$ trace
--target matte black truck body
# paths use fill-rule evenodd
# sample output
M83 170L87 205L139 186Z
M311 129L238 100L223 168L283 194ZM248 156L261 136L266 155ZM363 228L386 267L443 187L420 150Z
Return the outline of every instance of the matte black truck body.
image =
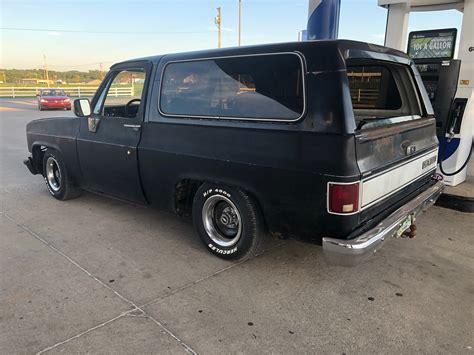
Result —
M410 163L420 165L423 157L432 158L437 148L433 113L416 70L408 57L402 53L388 48L352 41L311 41L305 42L234 48L158 56L120 63L112 66L110 76L114 71L140 67L147 73L137 117L101 117L95 130L90 124L94 117L54 118L32 121L27 126L28 147L32 155L27 164L32 172L42 173L41 156L46 147L55 149L65 162L69 179L80 188L110 195L133 202L146 204L182 214L189 212L196 189L205 182L241 189L256 201L268 231L312 239L320 242L324 239L351 240L372 229L424 191L437 186L430 197L435 200L442 188L432 177L436 164L429 163L427 168L405 182L401 168ZM213 117L186 117L164 114L159 106L164 68L171 63L231 57L269 55L279 53L296 54L302 63L304 105L302 117L293 121L286 121ZM359 127L354 112L348 76L348 63L366 63L371 61L403 67L415 89L419 107L417 119L366 129ZM350 183L357 182L359 190L359 206L354 213L331 213L328 209L329 183ZM393 189L379 192L374 186L378 184L390 185L389 172L400 175ZM91 108L95 107L107 82L107 77L91 102ZM372 177L379 178L379 182L371 182ZM406 147L414 147L409 153Z

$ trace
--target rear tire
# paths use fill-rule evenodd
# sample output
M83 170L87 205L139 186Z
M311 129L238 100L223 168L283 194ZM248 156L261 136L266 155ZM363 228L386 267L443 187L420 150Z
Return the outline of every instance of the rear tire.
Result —
M69 175L65 164L59 153L55 150L48 148L45 152L43 158L43 176L48 190L54 198L63 201L79 197L81 194L82 190L75 186Z
M205 183L197 190L193 203L193 219L196 230L200 237L211 253L224 259L245 259L253 256L261 250L266 235L262 216L256 201L243 190L218 184Z

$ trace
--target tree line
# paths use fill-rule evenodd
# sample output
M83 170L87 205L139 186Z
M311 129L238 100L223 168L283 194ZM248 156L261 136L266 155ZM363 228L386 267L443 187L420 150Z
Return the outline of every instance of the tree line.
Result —
M102 80L106 73L99 70L91 70L84 72L74 70L61 72L61 71L48 70L49 79L55 81L60 80L67 83L85 83L97 79ZM46 79L44 70L40 69L0 69L0 81L7 83L16 83L23 79Z

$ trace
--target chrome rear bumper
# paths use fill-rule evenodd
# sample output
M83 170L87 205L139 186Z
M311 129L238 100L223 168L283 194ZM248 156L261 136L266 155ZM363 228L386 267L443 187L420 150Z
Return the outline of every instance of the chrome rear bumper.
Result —
M323 238L322 244L324 253L330 262L340 265L355 265L359 263L368 256L373 254L381 245L386 240L394 235L409 215L415 217L423 212L433 205L444 190L444 182L438 181L437 183L421 193L406 204L395 211L383 220L375 227L363 233L354 239L346 240L331 238Z

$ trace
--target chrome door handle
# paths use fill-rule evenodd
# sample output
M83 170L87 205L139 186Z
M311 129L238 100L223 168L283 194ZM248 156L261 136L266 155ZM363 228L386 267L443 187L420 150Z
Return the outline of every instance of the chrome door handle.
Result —
M136 131L138 131L141 127L141 125L128 124L124 124L123 127L128 128L130 128Z

